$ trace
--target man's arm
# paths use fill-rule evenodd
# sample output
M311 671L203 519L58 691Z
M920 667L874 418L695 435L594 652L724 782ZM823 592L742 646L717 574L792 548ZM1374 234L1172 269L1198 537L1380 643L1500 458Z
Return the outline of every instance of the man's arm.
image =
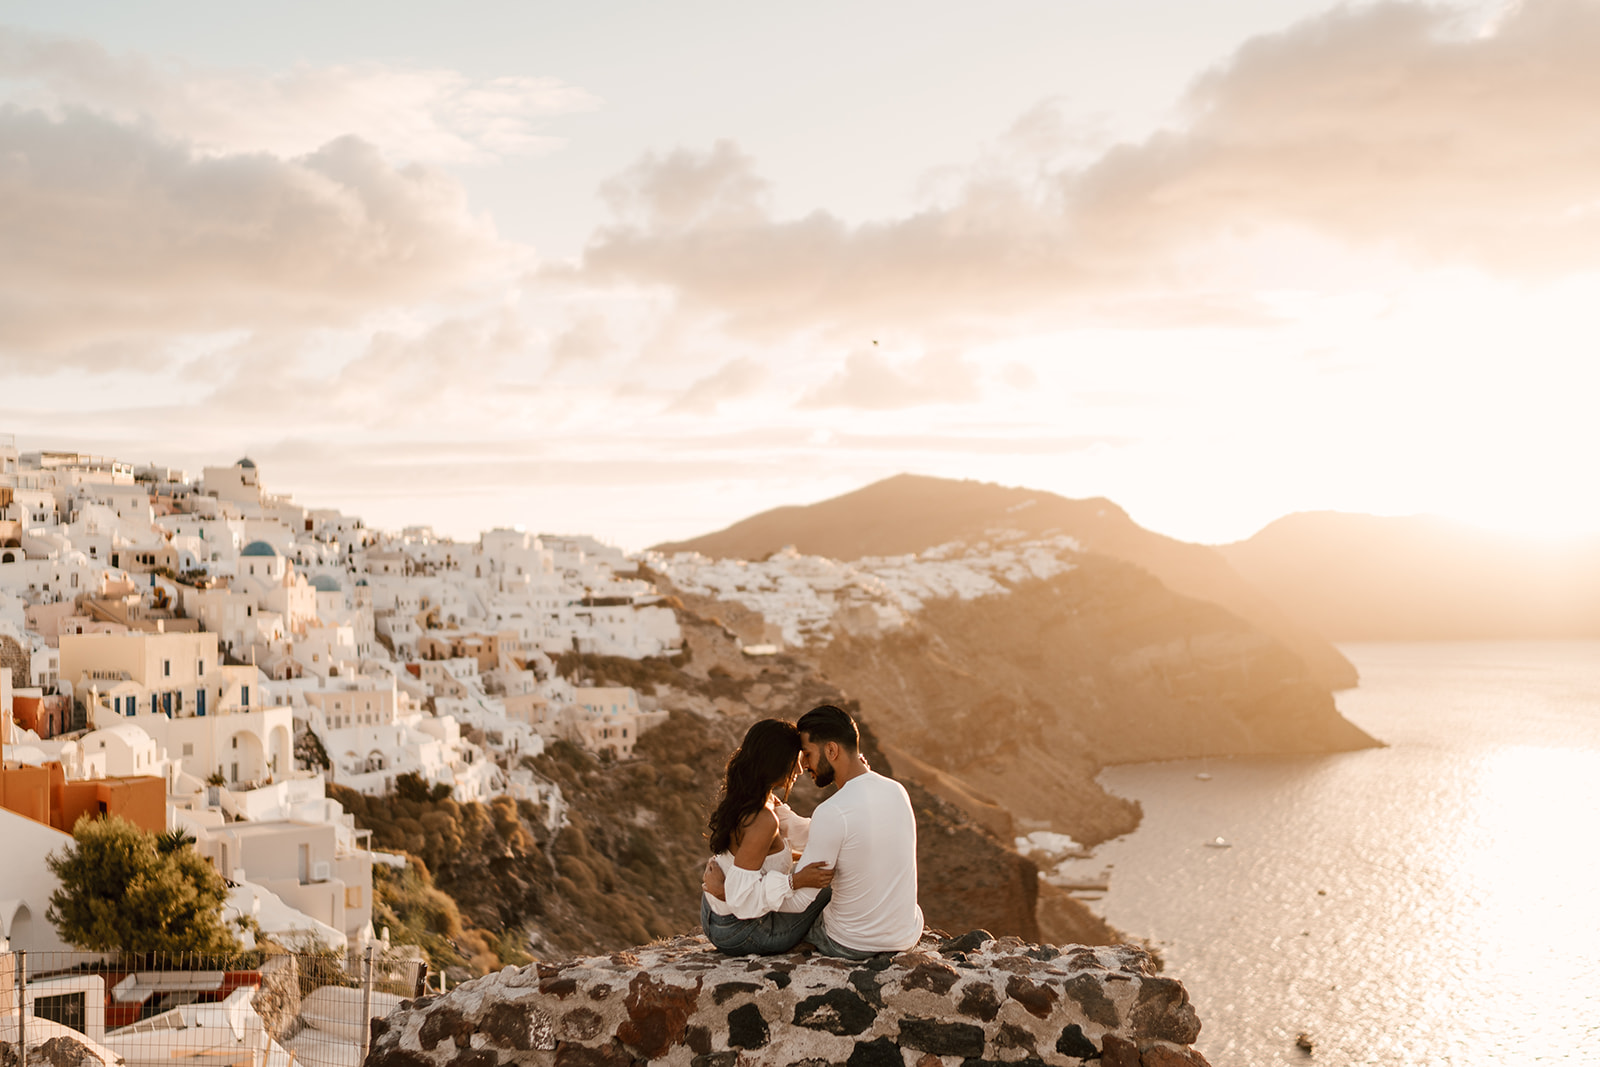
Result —
M825 803L818 807L811 818L809 837L804 853L795 866L799 870L813 863L824 863L837 874L837 861L845 838L846 822L842 814ZM820 889L797 889L790 899L801 900L808 905L813 901Z

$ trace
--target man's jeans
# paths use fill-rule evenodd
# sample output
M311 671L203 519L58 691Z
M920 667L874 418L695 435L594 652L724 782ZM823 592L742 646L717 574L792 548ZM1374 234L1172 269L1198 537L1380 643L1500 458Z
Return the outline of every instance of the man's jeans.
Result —
M870 951L864 951L844 946L833 940L826 931L824 917L819 915L810 930L807 940L823 955L851 960L865 960L884 953Z
M729 955L767 955L788 952L807 939L815 921L831 897L831 888L823 888L807 910L798 913L772 912L750 919L719 915L711 910L707 898L702 894L701 923L706 936L717 949Z

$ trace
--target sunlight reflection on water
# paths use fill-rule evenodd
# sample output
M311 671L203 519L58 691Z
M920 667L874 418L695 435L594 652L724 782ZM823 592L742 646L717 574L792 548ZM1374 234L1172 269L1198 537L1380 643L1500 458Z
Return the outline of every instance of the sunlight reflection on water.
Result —
M1362 672L1363 686L1338 698L1343 713L1391 747L1325 757L1209 761L1210 782L1197 780L1195 762L1113 767L1101 777L1109 789L1142 801L1146 820L1137 833L1102 846L1088 866L1115 865L1109 893L1098 907L1114 925L1157 941L1171 973L1186 982L1205 1026L1198 1046L1216 1065L1600 1063L1600 881L1600 643L1352 646L1344 649ZM1293 1044L1303 1030L1317 1043L1310 1059ZM1219 834L1234 847L1205 848Z

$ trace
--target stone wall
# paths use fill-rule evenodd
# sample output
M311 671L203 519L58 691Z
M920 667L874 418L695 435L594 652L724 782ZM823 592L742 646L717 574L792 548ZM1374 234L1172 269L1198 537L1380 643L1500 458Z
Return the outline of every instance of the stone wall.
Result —
M14 689L28 688L31 684L31 653L26 645L7 635L0 635L0 670L10 670L12 674L12 685Z
M716 951L702 937L682 938L619 954L513 968L463 984L446 994L403 1003L397 1013L373 1023L374 1044L365 1067L504 1067L511 1064L571 1067L627 1067L645 1062L695 1067L756 1067L784 1065L871 1067L976 1067L987 1063L1080 1065L1093 1060L1102 1067L1203 1067L1207 1061L1191 1046L1201 1026L1180 981L1154 974L1147 953L1131 946L1058 948L975 932L953 940L927 935L913 951L856 963L799 953L772 957L728 957Z

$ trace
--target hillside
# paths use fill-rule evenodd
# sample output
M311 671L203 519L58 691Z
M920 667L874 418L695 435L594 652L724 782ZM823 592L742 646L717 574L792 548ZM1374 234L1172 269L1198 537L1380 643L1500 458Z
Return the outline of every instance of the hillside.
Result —
M843 637L815 654L825 675L871 709L876 729L910 753L959 779L968 789L1005 807L1024 827L1045 825L1091 844L1133 829L1122 801L1103 793L1093 778L1105 764L1229 754L1242 755L1329 752L1370 746L1373 740L1338 714L1331 696L1285 648L1216 605L1178 596L1132 565L1089 556L1080 568L1047 581L1022 585L1009 596L931 603L914 629L868 639Z
M1556 542L1489 532L1434 517L1385 517L1331 512L1298 513L1276 521L1245 541L1219 547L1218 552L1237 572L1299 622L1333 640L1600 639L1600 536Z
M542 808L500 797L485 805L427 798L371 798L333 788L378 847L411 853L421 861L404 885L393 876L380 878L380 908L397 939L423 944L436 966L449 966L455 980L527 959L527 949L540 958L617 949L697 929L705 821L727 758L753 720L768 716L793 717L819 702L845 703L861 717L864 750L878 771L901 778L917 812L922 905L930 925L955 932L979 927L1032 939L1101 944L1121 939L1082 904L1039 880L1037 867L965 811L901 772L873 729L874 709L853 703L806 661L783 656L755 662L740 654L732 634L719 623L680 609L688 654L670 661L572 655L561 657L562 672L589 683L631 685L672 711L668 721L642 735L632 761L606 762L562 741L528 763L560 786L567 803L567 824L553 835L545 828ZM803 779L792 800L797 810L808 814L823 794Z
M1093 845L1137 826L1138 807L1103 791L1094 778L1105 764L1214 755L1331 752L1370 746L1374 741L1339 715L1327 688L1284 646L1216 604L1177 595L1137 566L1088 554L1072 569L1047 580L1023 582L1004 595L933 600L904 629L836 631L831 641L794 652L860 704L892 760L928 789L1002 837L1046 827ZM688 603L748 637L766 632L761 615L727 602L686 596Z
M1015 530L1039 536L1057 532L1074 538L1083 549L1138 565L1178 594L1218 604L1284 644L1305 662L1315 679L1330 689L1355 685L1355 668L1326 640L1290 616L1238 575L1222 554L1212 548L1179 541L1142 528L1114 503L1101 498L1074 500L1030 489L900 474L848 494L808 506L782 507L753 516L720 531L690 540L655 546L662 553L695 551L714 558L759 559L789 544L803 553L846 560L913 553L953 541L979 542L992 530Z

